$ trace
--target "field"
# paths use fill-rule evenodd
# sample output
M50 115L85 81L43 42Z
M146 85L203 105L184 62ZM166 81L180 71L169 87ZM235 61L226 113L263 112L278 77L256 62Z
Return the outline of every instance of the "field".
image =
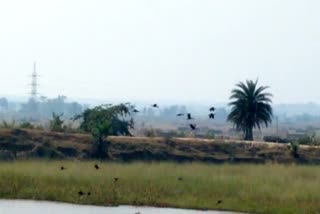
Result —
M132 163L128 164L112 163L98 163L101 168L97 171L94 167L95 162L64 161L20 161L0 163L0 198L13 199L29 199L59 201L81 204L103 205L103 206L124 204L129 205L142 205L166 207L243 211L255 213L316 213L320 211L320 182L320 171L318 166L277 165L273 164L250 165L246 164L232 165L225 164L219 165L198 163L186 164L162 163ZM86 196L79 196L79 190L84 192ZM60 170L61 166L65 166L65 170ZM86 194L90 192L90 197ZM221 200L221 204L216 203Z

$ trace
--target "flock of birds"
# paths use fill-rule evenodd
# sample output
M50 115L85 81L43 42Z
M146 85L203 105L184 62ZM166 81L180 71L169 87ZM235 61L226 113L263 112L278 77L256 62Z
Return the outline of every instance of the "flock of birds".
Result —
M81 189L78 193L79 197L82 197L87 196L87 197L91 196L91 192L90 191L88 192L83 192ZM94 166L95 169L98 170L100 169L100 166L96 163ZM216 203L216 205L219 205L223 203L223 201L222 200L218 200ZM120 178L116 177L113 179L115 184L116 183L120 180L118 179ZM68 169L63 166L61 166L60 169L61 171L66 170ZM183 177L178 177L178 179L177 180L181 182L184 180ZM136 212L138 213L134 213L136 214L140 214L140 212Z
M189 121L194 120L191 113L179 113L175 116L179 117L183 117L186 116L186 120ZM209 113L208 115L209 119L215 119L215 107L210 107L209 109ZM83 192L81 189L78 193L78 194L80 197L89 196L87 197L91 196L91 192ZM191 129L192 130L196 130L197 128L197 124L189 122L189 126ZM150 106L154 108L159 108L159 106L158 104L154 104ZM114 183L116 183L120 180L118 179L120 178L116 177L113 179ZM94 167L97 170L101 169L99 168L101 167L97 164L95 164ZM181 182L184 180L183 177L178 177L177 180ZM215 203L218 205L223 203L223 201L221 200L219 200ZM68 169L63 166L61 166L60 169L62 171ZM135 113L139 113L140 111L136 109L134 109L133 112ZM140 212L138 212L134 214L140 214Z
M216 108L214 107L210 107L209 109L209 113L208 115L209 119L215 119L215 112ZM189 126L193 131L197 129L197 124L193 123L189 123ZM188 113L186 114L187 118L186 117L187 121L194 120L194 119L191 114L192 113ZM180 117L186 116L185 115L185 113L179 113L175 116ZM158 104L154 104L150 106L154 108L159 108L159 105ZM133 112L135 113L139 113L140 111L136 109L134 109Z

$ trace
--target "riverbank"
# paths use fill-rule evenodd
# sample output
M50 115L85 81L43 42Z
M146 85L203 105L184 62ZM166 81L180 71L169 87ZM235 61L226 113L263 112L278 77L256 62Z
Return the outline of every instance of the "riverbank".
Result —
M0 163L0 199L23 199L55 201L79 204L108 206L113 205L122 205L168 207L204 210L226 210L255 213L315 213L320 210L320 196L319 187L320 172L318 166L274 165L218 165L194 163L190 164L156 163L133 163L129 164L109 163L98 163L99 171L94 168L95 162L47 161L20 161L9 163ZM60 170L61 165L66 170ZM84 193L81 197L79 191Z
M129 137L111 136L104 140L108 142L104 152L108 160L121 162L144 161L192 162L221 163L294 163L312 164L320 163L320 146L308 146L302 145L294 147L289 144L258 142L232 141L200 139L194 138L168 138L146 137ZM89 160L93 158L93 140L91 136L87 134L73 133L62 133L23 129L0 129L0 160L52 159L68 159Z

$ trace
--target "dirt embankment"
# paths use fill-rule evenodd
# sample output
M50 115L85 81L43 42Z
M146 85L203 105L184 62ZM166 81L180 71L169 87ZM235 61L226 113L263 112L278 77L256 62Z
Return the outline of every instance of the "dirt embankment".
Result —
M320 147L314 146L299 146L296 155L289 144L283 144L259 142L233 141L210 140L191 138L158 138L136 137L117 137L113 136L106 139L109 143L108 150L108 155L111 160L122 161L133 161L137 160L148 161L176 161L181 162L192 161L196 161L220 163L230 162L261 163L271 162L284 163L320 163ZM70 134L30 130L12 129L0 129L0 160L24 159L33 158L62 159L62 158L81 159L90 159L93 142L90 135L82 134Z

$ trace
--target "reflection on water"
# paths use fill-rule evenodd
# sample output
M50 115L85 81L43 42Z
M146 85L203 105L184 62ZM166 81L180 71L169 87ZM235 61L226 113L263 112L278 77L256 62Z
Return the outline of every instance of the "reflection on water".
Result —
M159 208L141 207L122 206L118 207L107 207L87 206L68 204L63 203L45 202L34 201L18 200L0 200L0 213L3 214L52 214L90 214L88 213L97 214L133 214L137 213L144 214L198 214L229 214L232 212L208 211L199 211L176 209Z

